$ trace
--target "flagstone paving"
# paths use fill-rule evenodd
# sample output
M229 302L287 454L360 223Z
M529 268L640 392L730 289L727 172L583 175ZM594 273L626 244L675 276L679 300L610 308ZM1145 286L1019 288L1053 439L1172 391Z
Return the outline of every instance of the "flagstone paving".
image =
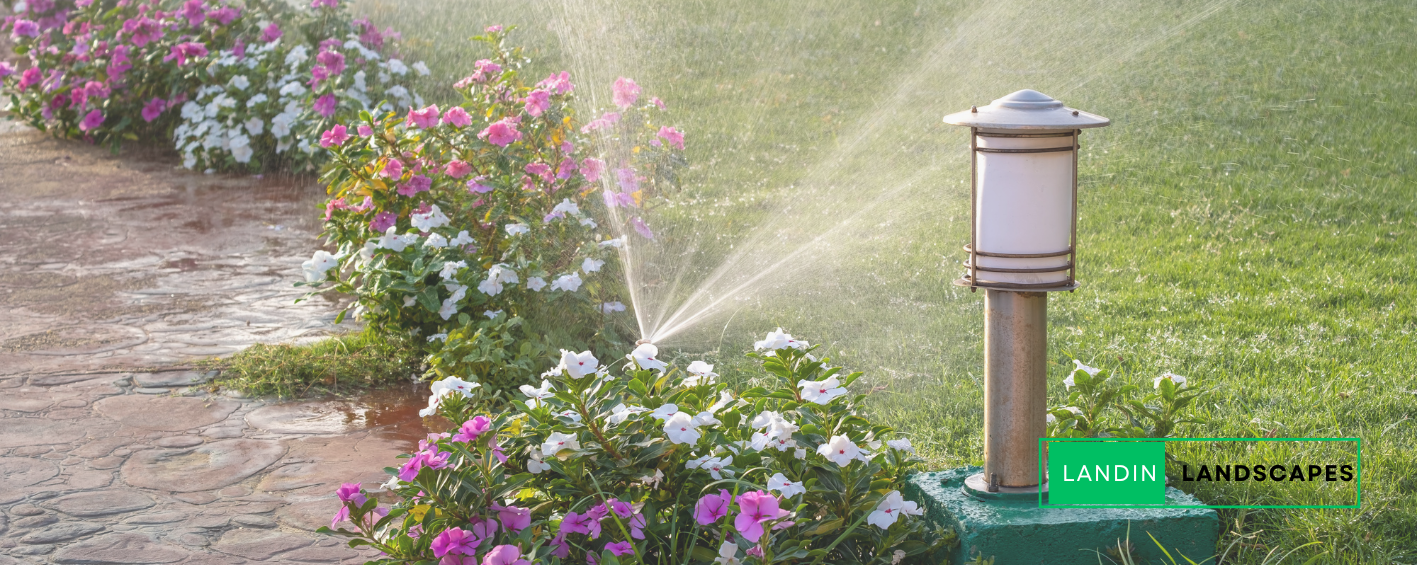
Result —
M355 563L371 557L312 531L327 523L339 505L332 494L340 482L363 481L373 488L386 478L382 470L425 432L416 415L421 391L390 391L368 399L281 403L208 394L202 386L215 375L191 367L195 359L232 353L251 344L311 340L333 332L335 305L322 297L297 304L300 264L315 249L320 191L304 181L190 174L159 155L113 157L100 148L62 141L0 121L0 293L0 563Z

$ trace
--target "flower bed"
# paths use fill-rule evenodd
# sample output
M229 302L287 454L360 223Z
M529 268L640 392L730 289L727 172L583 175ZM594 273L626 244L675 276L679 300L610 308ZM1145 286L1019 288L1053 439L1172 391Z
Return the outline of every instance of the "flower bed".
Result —
M435 384L429 410L462 424L458 429L428 437L384 486L402 499L391 507L382 507L356 484L344 485L338 494L345 505L331 524L355 546L370 545L386 553L388 563L774 563L893 563L933 551L954 538L917 517L921 510L898 491L918 461L909 442L860 413L863 396L848 394L846 387L858 378L811 356L811 346L778 331L758 342L755 356L777 384L738 392L718 381L712 366L698 361L682 371L657 359L654 345L642 345L628 356L618 377L589 352L564 352L539 387L523 386L523 400L504 413L485 415L486 399L477 384L449 378Z
M322 133L320 145L330 150L335 163L321 179L328 187L325 238L337 247L334 254L320 250L305 266L308 284L357 297L353 313L380 331L413 333L428 343L435 377L476 374L495 390L514 390L541 371L535 364L557 345L601 351L624 347L628 329L617 252L654 236L637 212L674 184L675 171L682 163L683 135L657 122L665 108L657 99L642 101L636 83L623 77L613 87L615 107L582 125L572 105L575 86L564 71L530 85L519 71L527 62L520 49L505 46L507 30L495 26L479 39L489 45L492 57L475 62L472 74L454 86L464 98L462 104L382 113L362 112L358 121L337 125Z
M9 31L22 64L0 63L0 81L9 99L9 111L35 127L61 137L80 138L117 147L123 140L173 143L188 168L200 170L314 170L328 156L317 147L318 133L331 123L353 119L361 110L422 105L422 100L406 86L413 74L428 74L426 65L398 60L394 31L379 32L366 20L354 21L336 0L315 0L304 10L279 0L249 0L239 3L214 0L94 1L29 0L16 3L17 15L6 18L0 30Z

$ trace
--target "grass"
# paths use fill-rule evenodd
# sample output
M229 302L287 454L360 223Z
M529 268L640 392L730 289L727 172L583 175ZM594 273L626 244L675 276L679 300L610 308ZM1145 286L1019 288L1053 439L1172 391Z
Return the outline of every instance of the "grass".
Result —
M421 354L409 341L373 335L366 331L331 337L306 345L280 344L276 345L256 344L229 357L205 361L205 367L221 369L220 376L212 383L213 387L238 391L249 396L270 396L282 398L298 398L327 395L352 395L408 381L417 374L416 367L421 361Z
M825 347L838 361L867 373L876 415L910 434L936 467L980 462L982 296L951 287L968 234L966 134L939 124L940 116L1027 86L1113 119L1112 127L1085 133L1081 158L1080 291L1050 297L1050 392L1059 399L1062 377L1074 356L1150 387L1151 377L1168 370L1219 388L1200 410L1213 423L1181 433L1209 437L1362 437L1364 445L1362 510L1221 510L1225 563L1267 563L1293 550L1286 563L1385 563L1417 561L1417 298L1417 181L1417 114L1410 61L1417 60L1417 6L1409 2L1233 1L1146 3L823 2L782 4L731 0L673 5L633 0L547 4L438 0L413 5L367 0L355 3L383 25L397 26L443 77L458 77L478 53L460 40L486 23L518 24L546 62L532 73L570 67L589 98L624 73L667 101L689 138L691 169L676 207L662 212L669 236L698 241L691 263L707 268L763 233L793 242L830 228L835 235L803 265L771 277L776 285L678 340L679 354L741 369L753 336L778 325ZM1247 492L1219 482L1195 492L1211 504L1245 504ZM834 221L864 207L870 219L832 227Z

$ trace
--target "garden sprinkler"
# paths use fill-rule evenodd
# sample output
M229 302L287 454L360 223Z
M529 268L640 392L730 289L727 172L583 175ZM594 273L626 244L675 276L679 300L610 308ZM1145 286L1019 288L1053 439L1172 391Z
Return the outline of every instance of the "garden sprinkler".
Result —
M985 291L985 358L984 471L966 478L965 491L981 498L1037 498L1047 485L1040 472L1039 442L1046 430L1047 293L1076 290L1077 161L1081 129L1109 126L1109 118L1065 107L1062 102L1027 88L993 101L990 105L948 115L943 122L971 128L971 234L964 276L953 284Z

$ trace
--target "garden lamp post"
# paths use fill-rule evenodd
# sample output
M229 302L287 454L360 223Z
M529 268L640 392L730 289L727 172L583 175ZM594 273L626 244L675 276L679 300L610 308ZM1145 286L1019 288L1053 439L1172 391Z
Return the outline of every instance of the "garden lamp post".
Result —
M965 276L953 283L970 289L985 288L985 362L984 471L965 479L965 489L984 497L1013 494L1035 496L1040 488L1038 441L1045 433L1046 401L1047 292L1076 290L1077 156L1081 129L1108 126L1109 118L1065 107L1062 102L1033 90L1019 90L982 107L947 115L943 122L971 128L971 232Z

